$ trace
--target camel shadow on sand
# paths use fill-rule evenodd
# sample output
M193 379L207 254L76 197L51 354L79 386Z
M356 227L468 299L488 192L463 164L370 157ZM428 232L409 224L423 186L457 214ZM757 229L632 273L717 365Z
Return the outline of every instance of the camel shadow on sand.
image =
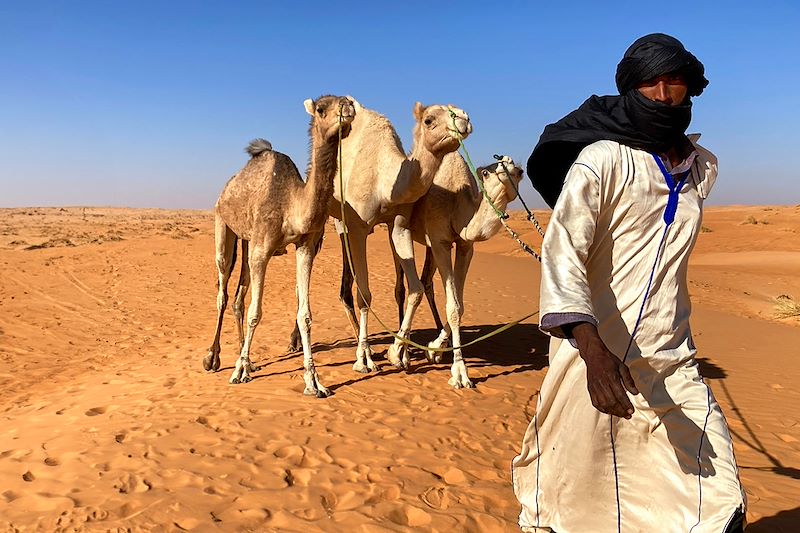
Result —
M548 365L547 351L549 344L549 337L540 331L537 324L522 323L514 326L476 344L464 348L462 352L468 367L476 369L501 366L510 368L472 379L474 383L479 384L500 376L533 370L541 370ZM380 372L362 375L357 378L329 386L332 391L367 379L404 372L389 365L385 359L386 351L394 339L389 333L370 335L369 340L375 352L374 358L381 368ZM452 363L452 352L446 352L442 363L429 363L422 350L411 346L410 357L413 365L409 373L420 374L447 369ZM472 340L494 331L503 324L466 325L461 328L462 343L466 344ZM354 338L345 338L326 343L314 343L311 350L315 353L344 348L354 349L356 345ZM420 329L414 331L411 338L414 342L424 345L435 338L439 332L434 329ZM302 356L297 352L292 352L270 361L264 362L258 366L262 371L272 364ZM352 365L352 360L329 362L318 364L318 368L334 366ZM257 379L273 375L302 371L300 368L276 373L268 371L253 377Z

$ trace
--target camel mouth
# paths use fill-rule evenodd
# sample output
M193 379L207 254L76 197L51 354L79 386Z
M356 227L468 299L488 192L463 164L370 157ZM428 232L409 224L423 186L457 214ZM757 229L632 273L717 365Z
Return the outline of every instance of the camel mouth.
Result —
M472 133L472 125L470 121L459 117L455 121L454 127L449 125L447 129L449 135L454 138L462 140Z

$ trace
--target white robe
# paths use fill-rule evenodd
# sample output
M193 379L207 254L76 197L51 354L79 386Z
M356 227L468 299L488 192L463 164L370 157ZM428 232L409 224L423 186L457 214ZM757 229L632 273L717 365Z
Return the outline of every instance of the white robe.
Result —
M745 496L740 484L727 424L711 391L699 375L689 323L690 305L687 283L688 258L700 229L703 199L707 196L717 175L716 158L701 146L679 197L674 221L665 232L664 213L669 193L667 182L651 154L609 141L599 141L585 148L570 170L546 233L543 250L540 314L543 325L548 314L575 313L596 319L600 336L613 354L625 359L640 394L628 396L636 409L630 421L604 414L593 408L587 388L585 364L558 326L551 329L550 365L539 395L536 414L524 437L522 450L512 463L514 490L522 506L519 523L523 530L565 533L661 532L722 533L736 510L745 508ZM650 290L643 306L651 274Z

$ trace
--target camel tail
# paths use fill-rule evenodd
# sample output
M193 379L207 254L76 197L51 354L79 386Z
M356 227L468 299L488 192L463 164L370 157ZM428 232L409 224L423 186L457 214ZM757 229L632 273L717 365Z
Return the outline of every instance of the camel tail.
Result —
M272 151L272 146L270 142L262 138L252 140L245 150L253 158L263 153L268 151Z

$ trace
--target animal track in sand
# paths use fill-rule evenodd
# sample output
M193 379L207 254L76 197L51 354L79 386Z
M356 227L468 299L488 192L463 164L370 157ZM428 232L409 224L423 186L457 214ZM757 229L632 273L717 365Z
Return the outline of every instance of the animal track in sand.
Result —
M56 459L58 458L47 457L44 461L45 465L50 466L56 466L60 465L60 460Z
M23 480L27 482L31 482L35 480L36 479L35 475L31 472L30 471L26 471L22 476Z
M104 414L107 410L107 407L101 407L95 407L88 410L85 413L86 416L96 416Z

